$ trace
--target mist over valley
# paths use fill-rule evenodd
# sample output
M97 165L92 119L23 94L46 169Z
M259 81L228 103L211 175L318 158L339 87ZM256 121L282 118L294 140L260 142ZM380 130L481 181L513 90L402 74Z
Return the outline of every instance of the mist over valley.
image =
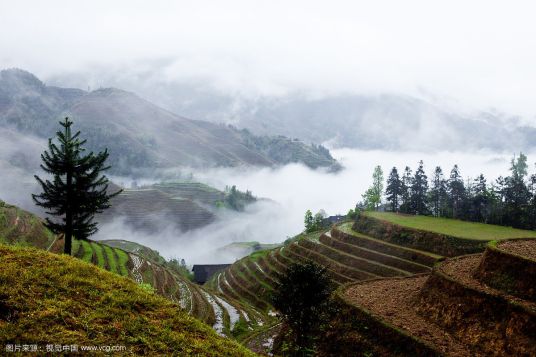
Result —
M536 31L533 2L344 0L322 1L115 1L19 0L0 3L0 355L92 354L118 356L278 356L299 357L358 356L536 356L536 100Z

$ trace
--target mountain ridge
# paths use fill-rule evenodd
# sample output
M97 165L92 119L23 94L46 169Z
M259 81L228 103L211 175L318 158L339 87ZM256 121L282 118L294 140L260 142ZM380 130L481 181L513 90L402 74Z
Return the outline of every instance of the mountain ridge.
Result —
M274 145L268 139L268 149L249 146L241 132L229 126L185 118L163 109L133 93L115 88L102 88L89 92L78 89L47 86L35 76L29 72L18 69L0 70L0 124L26 134L31 134L44 138L52 137L57 129L57 121L64 116L73 116L76 129L80 129L88 140L88 148L95 151L107 146L110 152L110 162L116 174L135 174L140 171L181 166L201 168L205 167L272 166L294 162L300 162L312 168L323 167L338 170L340 166L327 151L310 150L307 144L289 139L278 137ZM283 155L272 155L272 151L283 151Z

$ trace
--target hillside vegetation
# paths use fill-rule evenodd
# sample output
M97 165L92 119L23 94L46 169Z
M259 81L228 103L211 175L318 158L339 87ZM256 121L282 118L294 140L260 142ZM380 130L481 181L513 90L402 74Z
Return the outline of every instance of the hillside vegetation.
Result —
M168 300L146 291L132 281L107 272L72 257L56 255L31 248L19 248L0 245L0 340L2 344L30 342L39 345L43 352L46 344L126 346L124 354L157 355L249 356L254 354L232 341L219 337L212 329L190 316Z
M497 240L515 238L525 238L536 237L536 231L532 231L517 229L509 227L464 221L446 218L439 218L428 216L408 215L385 212L368 211L364 214L374 218L387 221L395 224L411 228L449 235L456 237L479 240Z
M112 207L98 217L104 223L109 222L116 218L122 218L123 222L138 230L143 230L150 233L158 231L164 226L169 225L181 231L187 231L202 227L214 222L218 214L224 209L235 211L243 211L246 206L257 201L250 191L242 192L234 186L228 187L224 192L205 184L189 180L173 180L136 188L125 189L118 195L111 199Z
M211 223L215 220L215 214L208 209L189 199L171 195L154 188L145 188L141 189L127 189L111 200L112 207L98 217L104 223L112 221L115 218L121 217L124 223L138 230L142 230L151 233L160 230L164 224L168 224L179 230L185 231L202 227Z
M73 240L73 256L81 260L113 273L129 278L147 290L166 298L175 303L190 315L213 327L218 334L231 337L240 336L245 337L269 322L270 318L262 314L245 304L223 296L216 291L211 291L192 283L189 278L192 273L178 261L174 260L167 261L157 252L140 244L123 240L112 240L102 242ZM42 249L46 249L53 253L63 253L63 237L54 237L42 224L42 220L30 213L2 202L0 209L0 217L3 217L0 232L4 232L9 239L1 239L9 245L24 246L31 246Z
M38 217L15 206L6 203L0 200L0 243L27 246L34 246L43 249L48 249L54 241L55 237L50 231L43 226L41 221Z
M273 310L271 299L278 277L292 263L314 262L325 267L333 282L342 290L349 284L373 280L381 282L387 278L403 282L410 278L417 277L418 282L422 283L425 276L433 271L433 267L445 257L483 251L488 241L495 237L506 239L534 236L534 232L518 230L505 227L471 223L462 221L439 219L431 217L393 216L400 219L420 223L418 229L400 226L383 218L384 214L366 213L360 215L355 221L347 220L334 225L331 229L301 234L289 240L282 246L274 249L255 252L233 264L225 270L215 275L207 284L209 288L222 292L225 296L254 306L268 315ZM352 324L376 330L377 325L364 316L362 320L354 318L355 310L350 310L347 322L342 315L340 323L324 342L335 349L328 352L324 351L325 355L352 355L351 351L373 351L383 355L404 355L402 346L399 352L370 347L375 345L375 339L365 343L357 339L346 345L345 337L352 336ZM389 296L397 294L397 290L382 289L375 292L378 305ZM469 238L460 238L446 234L464 232L464 227L468 227ZM278 328L266 331L265 335L274 337L278 332ZM414 343L401 339L396 342L401 346L405 343ZM264 351L253 341L249 341L260 351ZM483 231L480 235L475 235L481 227ZM415 345L408 345L410 350ZM418 350L411 350L418 355Z
M300 162L310 167L327 166L339 166L329 153L295 140L264 137L244 137L240 131L228 126L184 118L161 108L131 93L115 88L98 89L90 92L82 90L47 86L32 74L22 70L13 69L0 71L0 125L13 128L24 134L32 134L42 138L48 138L54 135L57 121L67 114L74 119L75 129L83 132L90 150L98 151L105 147L109 149L110 155L111 172L117 174L134 174L140 172L154 173L153 169L182 166L193 167L210 167L219 166L230 167L247 165L256 166L273 166L290 162ZM251 145L251 141L262 142L262 146Z

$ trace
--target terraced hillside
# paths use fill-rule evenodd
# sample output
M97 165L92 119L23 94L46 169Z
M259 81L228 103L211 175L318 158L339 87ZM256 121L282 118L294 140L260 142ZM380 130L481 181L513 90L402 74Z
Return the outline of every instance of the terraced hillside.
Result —
M493 240L500 240L516 238L527 238L536 237L536 231L530 231L501 226L470 222L451 219L409 215L381 212L364 212L353 225L354 229L370 236L390 242L433 252L437 254L451 257L460 255L480 252L484 251L487 243Z
M99 217L99 221L106 223L118 218L124 219L124 223L131 225L133 229L145 231L151 233L159 230L165 225L173 224L177 230L186 231L203 227L213 222L221 209L240 211L247 205L258 200L249 193L247 194L236 189L223 192L205 184L188 180L173 180L159 183L135 189L126 189L120 194L111 200L112 207ZM120 187L109 190L115 193Z
M72 255L81 260L95 265L106 270L131 279L152 291L173 301L190 314L213 327L219 334L228 336L245 337L253 331L269 323L272 318L260 313L246 304L228 298L216 292L208 290L191 282L184 276L169 268L161 256L157 252L136 243L125 241L111 241L112 246L101 242L73 240ZM22 246L32 246L55 253L61 253L63 249L63 237L56 237L45 228L39 218L14 206L8 205L2 202L0 206L0 237L3 243Z
M442 220L437 220L437 227L433 226L434 218L428 218L429 231L400 226L366 213L361 215L355 222L348 221L339 223L327 231L299 235L279 248L256 252L236 262L207 282L207 286L213 290L221 292L224 296L252 305L265 314L271 314L270 296L276 283L277 277L290 263L312 261L326 267L333 281L341 287L347 284L388 278L403 281L407 278L417 281L431 272L434 265L445 259L438 251L455 255L468 249L482 251L489 237L463 238L435 231L445 224ZM502 227L491 226L486 228L488 232L503 232L497 237L504 239L531 235L535 232L506 229ZM458 229L472 223L450 220L449 225ZM384 289L381 294L388 296L392 292L388 289ZM342 329L336 333L344 335ZM376 298L380 301L380 293ZM402 217L408 220L412 217Z
M289 264L297 262L313 261L326 267L334 282L339 285L351 282L384 277L402 277L429 272L434 263L438 261L443 257L428 251L415 249L383 241L360 233L352 229L352 222L343 222L329 231L298 235L290 242L279 248L254 253L236 262L228 268L215 276L208 282L208 286L215 290L220 291L227 297L246 302L267 313L271 312L270 295L275 285L278 274L282 273Z
M112 199L112 207L98 218L104 223L111 221L114 218L123 217L125 223L137 230L143 230L147 232L154 232L160 229L163 222L171 222L176 225L177 229L184 231L202 227L209 224L214 221L215 217L212 212L189 199L171 195L155 188L148 188L144 189L132 189L126 190L119 195Z
M55 236L47 229L43 226L41 221L38 217L15 206L10 205L0 200L0 243L25 246L34 246L43 249L48 249L55 240Z
M213 327L219 334L232 337L242 337L268 322L270 318L253 309L246 304L233 300L193 283L184 276L169 268L164 260L158 253L136 243L111 241L114 246L120 245L123 249L98 242L90 241L75 241L73 243L73 256L87 262L92 263L106 270L126 276L150 289L176 303L190 314ZM62 240L58 239L52 250L60 252L63 246Z
M174 197L180 197L209 206L214 207L218 201L223 201L225 197L225 193L207 185L202 183L190 181L175 181L169 182L159 183L151 186Z
M337 291L337 297L343 309L326 338L332 340L322 354L329 355L344 355L357 349L376 355L396 355L503 356L536 356L536 295L533 290L536 279L536 239L518 239L489 243L484 254L473 254L448 259L435 267L431 273L412 277L380 279L350 284Z
M62 345L64 354L74 354L71 349L75 344L81 353L84 346L108 346L114 349L96 351L95 355L184 356L254 356L251 352L232 340L222 338L208 327L179 309L170 301L147 291L131 280L110 273L74 258L50 253L39 249L12 247L0 243L0 295L1 299L0 340L5 355L16 350L15 344L25 341L35 347L29 355L49 355L45 347L53 341L57 345Z

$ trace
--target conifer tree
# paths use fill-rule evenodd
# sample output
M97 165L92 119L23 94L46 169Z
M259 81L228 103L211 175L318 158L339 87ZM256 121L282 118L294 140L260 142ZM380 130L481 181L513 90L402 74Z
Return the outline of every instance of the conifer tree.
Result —
M391 205L391 209L394 213L399 211L400 199L402 192L402 184L396 167L393 167L390 173L389 177L387 181L386 192L387 200Z
M404 172L401 182L401 194L402 202L400 206L400 211L404 213L410 213L411 209L410 204L411 191L412 179L413 181L412 175L412 171L409 166L406 166Z
M527 158L522 152L517 159L514 157L511 162L511 176L506 178L505 195L505 223L512 226L522 228L528 227L530 225L525 218L530 198L530 193L526 183L527 169L528 169Z
M530 177L529 182L529 188L530 196L529 207L528 211L527 218L530 223L529 227L528 228L532 229L536 229L536 174L532 174Z
M461 177L459 169L457 165L455 165L451 171L450 178L448 184L450 206L453 218L459 218L462 212L462 207L466 192L462 177Z
M486 222L488 213L487 211L489 208L489 203L491 200L491 196L487 187L486 179L482 173L476 178L474 179L471 187L469 219L473 221Z
M432 214L437 217L440 217L444 215L444 209L447 193L446 181L445 181L441 167L437 166L434 172L434 176L432 180L432 186L430 190L430 199Z
M303 264L295 263L289 265L283 273L277 275L277 283L271 298L272 305L281 313L282 322L291 330L283 336L288 347L284 355L295 356L312 356L319 336L329 327L330 317L334 308L330 298L334 289L334 285L326 268L311 261Z
M110 207L109 200L122 191L111 194L107 193L109 180L101 173L111 167L104 165L109 155L107 150L95 154L91 152L85 156L83 146L87 140L80 140L80 131L72 136L71 127L73 122L67 118L59 124L64 128L56 133L59 145L48 139L48 149L41 156L43 163L40 167L51 176L51 180L35 176L42 189L42 193L31 195L37 205L46 209L48 214L59 218L54 220L47 217L45 225L56 234L64 234L64 253L71 255L72 238L84 240L97 231L97 224L94 220L95 215Z
M423 161L421 160L413 178L411 188L411 196L410 200L411 204L411 209L414 214L424 215L428 213L426 202L428 190L428 184L427 177L424 171Z

